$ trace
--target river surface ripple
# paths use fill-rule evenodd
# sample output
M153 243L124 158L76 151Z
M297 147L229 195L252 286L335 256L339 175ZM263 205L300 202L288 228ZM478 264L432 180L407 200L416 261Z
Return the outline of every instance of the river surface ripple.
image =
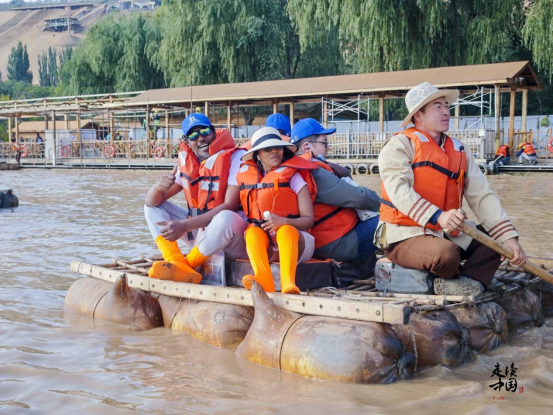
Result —
M185 334L162 328L137 333L128 327L89 319L64 311L64 296L69 287L79 276L69 271L69 264L74 258L94 263L105 263L116 257L126 259L157 252L143 218L143 195L161 173L157 171L59 170L0 171L0 188L13 188L20 200L20 208L0 211L0 413L7 413L223 413L396 413L471 413L476 414L515 413L550 413L553 402L553 328L550 320L544 327L531 329L514 336L510 344L485 355L477 355L473 362L453 370L438 366L419 372L415 379L388 385L357 385L314 381L260 367L237 359L232 351L217 349L194 340ZM553 202L552 174L504 175L490 177L490 182L521 235L521 243L530 254L553 257L553 224L551 213ZM497 361L503 366L513 362L517 366L518 385L524 387L524 393L496 392L489 387L495 380L490 375ZM357 176L358 181L380 191L378 177Z

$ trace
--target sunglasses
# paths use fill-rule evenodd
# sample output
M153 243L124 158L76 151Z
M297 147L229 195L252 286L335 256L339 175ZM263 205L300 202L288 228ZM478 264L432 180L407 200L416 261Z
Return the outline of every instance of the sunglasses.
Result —
M191 141L196 141L199 137L200 135L204 137L208 136L211 132L211 128L209 127L205 127L207 128L201 129L198 131L193 132L186 137Z
M268 147L260 149L260 151L262 151L268 153L272 152L273 150L280 151L284 149L284 147L282 146L276 146L272 147Z

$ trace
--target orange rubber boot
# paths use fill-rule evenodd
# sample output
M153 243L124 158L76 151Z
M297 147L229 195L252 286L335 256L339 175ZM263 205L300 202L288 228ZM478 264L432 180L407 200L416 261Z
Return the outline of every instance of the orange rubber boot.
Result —
M198 284L201 282L202 276L188 265L185 258L181 252L176 241L170 242L168 241L160 235L156 239L156 243L165 261L155 261L148 272L149 277L165 280Z
M201 254L197 246L195 246L191 251L190 253L186 255L186 263L193 269L195 269L202 265L202 264L210 258Z
M280 255L280 266L281 292L288 294L300 294L300 290L295 284L295 277L298 259L298 253L299 233L297 229L289 225L285 225L278 229L276 237Z
M242 281L245 288L250 290L254 280L261 285L266 292L275 292L275 288L272 273L270 269L269 261L267 251L269 244L268 236L266 234L260 227L251 227L246 230L245 236L247 253L253 268L255 275L245 275Z

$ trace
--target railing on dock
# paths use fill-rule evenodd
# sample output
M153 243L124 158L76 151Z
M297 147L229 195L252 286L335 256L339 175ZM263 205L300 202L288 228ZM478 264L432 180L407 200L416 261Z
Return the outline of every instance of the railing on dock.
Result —
M349 159L376 159L386 141L396 133L384 132L382 133L357 133L335 134L329 137L329 152L327 156L330 158ZM478 130L461 130L447 133L452 137L457 139L470 148L472 153L478 158L486 158L492 157L495 152L494 147L494 143L495 133L492 131Z
M96 164L114 163L119 162L123 164L174 164L177 156L180 140L174 129L170 129L170 141L167 136L164 128L158 128L157 139L148 139L146 134L135 133L136 139L129 139L132 135L127 131L117 131L125 139L115 140L107 140L89 139L108 133L104 131L89 130L88 138L81 129L83 140L73 139L77 131L61 130L56 133L56 149L53 145L53 134L46 133L46 143L36 143L33 138L17 144L24 149L21 161L25 163L54 164L65 164L78 165L79 163ZM365 132L357 133L334 134L328 137L329 149L327 157L332 159L353 160L376 160L386 141L396 133L388 133ZM448 132L452 137L459 140L479 159L494 159L496 131L488 130L460 130ZM550 127L539 136L531 131L514 133L512 155L516 152L516 145L526 140L534 142L540 158L549 160L550 154L547 144L553 133ZM8 160L16 157L11 143L0 143L0 159ZM236 139L239 145L250 139ZM503 139L503 130L500 134L501 143Z

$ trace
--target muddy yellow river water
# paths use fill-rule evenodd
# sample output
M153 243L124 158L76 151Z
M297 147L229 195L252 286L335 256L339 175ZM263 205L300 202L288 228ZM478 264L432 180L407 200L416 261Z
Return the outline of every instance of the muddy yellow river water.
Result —
M354 385L309 380L260 367L237 359L232 351L213 348L180 333L161 328L138 333L128 327L92 320L64 311L64 296L71 283L80 277L68 270L72 258L94 263L106 263L115 257L128 259L156 251L143 218L142 201L147 188L160 176L160 171L53 170L0 171L0 188L13 188L20 199L20 208L0 211L0 413L169 413L398 413L471 413L475 414L518 413L550 413L553 406L553 321L548 321L545 327L528 330L513 337L511 343L484 355L476 355L473 362L452 370L440 367L419 371L415 379L388 385ZM553 257L553 174L504 175L490 177L490 182L521 235L521 243L530 254ZM492 390L489 386L495 382L491 376L496 362L503 366L515 363L518 385L523 387L523 393ZM378 177L357 176L358 182L379 189Z

